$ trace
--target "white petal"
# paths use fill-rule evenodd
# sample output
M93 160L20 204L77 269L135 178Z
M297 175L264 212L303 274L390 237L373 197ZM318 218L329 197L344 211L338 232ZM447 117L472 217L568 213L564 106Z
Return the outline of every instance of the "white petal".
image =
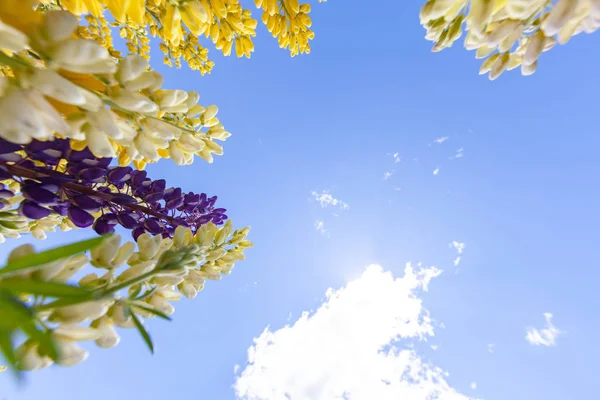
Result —
M59 355L59 360L57 360L57 364L64 366L73 366L78 364L86 360L89 355L89 353L85 350L73 342L66 341L60 340L56 340L56 345Z
M78 25L78 21L76 17L68 11L56 10L52 11L48 11L45 15L45 28L50 40L55 42L68 39L74 32Z
M159 109L159 107L147 97L139 93L123 90L111 99L119 106L128 110L138 112L149 114L155 114Z
M118 69L116 77L122 84L139 78L142 73L147 69L148 63L146 59L141 56L137 55L129 55L124 59L119 62Z
M107 324L103 324L97 328L100 333L100 336L95 342L99 347L104 348L111 348L116 346L120 342L120 338L118 334L112 325Z
M102 108L96 112L89 112L88 117L89 123L102 132L110 137L114 139L118 139L122 138L122 133L120 128L116 121L118 117L113 113L109 110L105 108Z
M99 130L94 127L88 125L84 131L86 136L86 140L89 148L92 153L97 157L115 157L115 151L107 136L103 132Z
M69 39L56 47L52 55L53 61L72 66L88 66L111 59L108 50L99 44L92 40L80 39Z
M134 140L135 145L140 154L146 158L153 161L158 161L159 157L157 150L157 148L153 142L143 133L139 133Z
M0 49L5 49L10 51L15 52L28 48L28 38L25 34L9 25L6 24L0 21Z
M39 69L31 76L31 84L42 93L47 96L51 97L64 103L76 105L80 105L85 102L85 98L80 88L54 71L47 69Z
M64 324L54 329L53 334L58 338L67 341L86 341L95 340L100 337L100 333L97 329L71 324Z

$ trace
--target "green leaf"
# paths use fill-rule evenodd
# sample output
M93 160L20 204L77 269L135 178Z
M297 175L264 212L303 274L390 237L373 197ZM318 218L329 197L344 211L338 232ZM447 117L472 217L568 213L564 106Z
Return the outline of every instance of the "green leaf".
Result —
M14 351L12 337L14 332L6 330L0 330L0 350L5 359L8 364L9 369L16 375L17 379L20 379L22 376L21 372L16 368L17 360L16 355Z
M108 236L103 236L74 243L38 253L33 253L19 258L8 263L4 268L0 269L0 275L11 273L22 270L35 267L39 267L54 261L87 251L96 247L102 243Z
M14 296L7 295L3 292L0 298L0 318L10 323L10 325L23 331L26 335L39 344L39 348L49 357L55 360L59 357L53 340L47 330L39 330L33 313L30 308Z
M136 303L131 305L132 308L138 308L153 314L163 319L170 321L172 320L169 316L164 313L149 306L138 304Z
M151 353L154 354L154 347L151 338L149 334L139 319L131 309L129 309L129 312L131 316L136 327L140 333Z
M49 297L60 298L81 298L89 296L92 293L88 290L80 287L57 282L37 280L26 278L14 277L10 278L0 279L0 288L15 293L25 293Z
M141 295L138 297L134 299L137 300L143 300L147 298L153 294L157 289L156 285L155 287L154 285L152 288Z

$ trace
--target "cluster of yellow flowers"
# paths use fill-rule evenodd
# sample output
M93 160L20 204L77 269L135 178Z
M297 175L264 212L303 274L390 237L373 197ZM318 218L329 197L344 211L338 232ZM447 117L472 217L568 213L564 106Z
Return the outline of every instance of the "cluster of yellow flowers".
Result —
M12 143L25 144L34 139L45 141L57 136L70 138L72 147L79 150L88 147L96 157L117 157L121 166L133 162L138 169L143 169L147 162L155 162L161 158L170 158L178 165L191 164L195 154L212 163L213 155L222 155L224 150L213 140L225 140L230 135L216 117L218 109L213 105L206 107L198 104L198 92L160 89L164 78L158 73L151 70L143 56L131 55L116 62L104 47L92 40L78 38L74 34L78 25L78 19L66 11L49 11L41 16L38 23L21 30L6 15L6 7L0 6L0 47L14 53L10 56L0 51L0 64L4 65L0 79L0 117L4 123L0 127L0 137Z
M54 307L52 303L35 303L32 307L40 321L49 328L59 353L58 364L70 367L87 359L88 352L76 343L83 341L94 341L102 349L116 346L120 339L115 327L134 328L141 317L170 316L175 310L172 302L180 300L182 296L192 299L203 289L205 280L220 280L222 275L228 275L236 262L244 259L243 251L253 245L246 238L249 228L233 231L229 220L220 230L212 222L202 226L194 236L188 228L178 227L172 240L144 234L137 239L138 252L133 241L121 245L121 237L114 235L92 250L89 258L83 254L55 261L31 272L24 272L19 275L44 281L63 283L69 281L89 263L98 271L87 274L77 281L79 286L98 293L93 300L71 305ZM22 370L36 370L53 364L52 359L38 351L39 343L29 338L15 350L18 368ZM34 252L31 245L24 245L13 250L9 256L9 263ZM30 302L36 301L24 292L22 298ZM166 269L165 265L171 261L173 265Z
M112 46L109 25L119 29L121 37L126 39L129 53L140 55L148 59L150 55L149 34L154 37L158 36L161 40L160 48L164 55L164 62L169 65L181 66L181 57L193 70L198 70L203 74L210 72L215 63L208 59L208 50L197 40L203 35L211 40L217 49L227 56L231 54L233 48L238 57L249 57L254 50L253 38L256 34L257 21L253 19L250 10L243 9L238 0L58 0L41 0L41 6L45 9L65 9L79 16L84 16L89 25L80 29L82 37L96 40L114 54L118 54ZM309 4L298 5L298 0L255 0L256 6L264 10L263 21L275 38L278 38L280 47L289 48L292 56L310 52L308 41L315 36L309 28L311 24ZM113 15L114 21L109 23L103 15L106 9Z
M461 37L464 24L467 33L463 43L468 50L476 50L476 57L480 59L488 57L483 63L480 69L480 74L489 73L489 78L493 80L500 76L505 70L511 70L520 66L523 75L530 75L536 71L539 58L542 52L550 50L556 43L565 44L573 36L582 32L591 33L600 28L600 0L428 0L422 8L420 14L421 24L427 29L426 38L434 42L433 51L439 51L450 46Z
M310 4L299 4L298 0L255 0L256 6L263 9L262 21L274 38L278 38L280 48L289 48L292 57L302 53L310 53L310 49L309 40L314 39L314 32L309 29L312 24L312 20L308 14L311 9Z

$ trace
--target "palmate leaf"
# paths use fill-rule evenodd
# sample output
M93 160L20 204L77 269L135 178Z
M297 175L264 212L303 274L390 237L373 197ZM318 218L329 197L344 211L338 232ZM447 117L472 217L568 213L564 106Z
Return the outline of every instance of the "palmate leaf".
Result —
M103 236L74 243L38 253L33 253L19 258L8 263L5 267L0 269L0 276L44 265L60 259L69 257L81 253L99 246L108 236Z

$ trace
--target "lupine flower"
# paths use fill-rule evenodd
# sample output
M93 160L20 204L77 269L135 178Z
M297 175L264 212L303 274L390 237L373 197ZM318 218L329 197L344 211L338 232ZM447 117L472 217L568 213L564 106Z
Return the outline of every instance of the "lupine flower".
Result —
M549 50L558 42L564 45L573 36L583 32L590 33L600 28L600 4L595 0L560 0L552 2L541 0L488 1L480 0L428 0L422 8L420 15L421 23L427 30L426 39L436 42L432 50L437 51L450 47L462 34L462 26L466 25L467 34L464 40L465 47L470 50L477 50L476 58L486 58L480 69L480 74L489 73L489 78L493 80L500 76L505 70L511 70L521 66L522 75L529 75L536 71L540 54Z
M62 138L46 142L34 141L24 146L16 146L0 140L0 147L7 143L7 149L12 149L14 153L4 152L4 159L11 159L7 155L18 155L19 162L0 160L0 174L3 170L7 178L13 176L23 178L19 188L22 199L18 204L18 214L31 220L42 220L54 215L67 218L74 226L81 228L92 226L98 234L112 233L117 225L129 229L136 238L145 232L170 238L178 226L190 227L194 233L199 227L209 222L219 225L227 220L226 210L215 206L217 196L209 197L205 194L184 193L181 188L167 188L164 180L151 180L145 171L136 171L129 167L110 166L111 158L97 158L87 149L77 151L70 149L68 141ZM24 222L16 222L10 225L8 221L3 222L0 213L0 225L25 228ZM16 194L3 188L0 195L10 199ZM40 231L36 234L44 236L44 228L35 226ZM64 171L56 170L57 165L64 166ZM44 166L37 166L34 162L42 162Z
M36 341L30 338L15 350L18 361L16 366L23 370L37 370L55 363L64 366L73 366L84 361L90 354L80 346L78 342L93 341L101 348L112 348L121 341L116 328L137 328L131 313L138 318L152 318L158 315L172 315L175 310L174 303L184 297L192 299L203 289L205 279L219 280L222 274L229 274L236 261L243 259L243 249L252 246L246 239L249 227L234 231L230 221L219 230L212 222L202 226L194 235L189 228L178 226L172 239L144 234L138 238L138 252L132 252L133 242L122 244L118 236L111 236L91 252L93 267L107 270L103 285L95 288L101 300L85 300L81 303L49 309L37 315L51 330L51 334L58 352L58 358L54 361L41 353ZM42 281L64 282L69 279L89 261L82 253L66 259L58 260L46 268L36 269L32 278ZM35 251L30 244L13 249L8 259L14 261ZM111 289L120 284L123 290L113 293ZM126 288L122 286L128 282L130 286Z
M146 59L134 54L121 60L96 41L72 36L78 30L78 19L68 11L48 11L44 15L28 9L41 18L20 30L4 23L4 17L13 11L3 5L0 9L0 30L8 48L17 51L31 45L29 52L22 51L0 70L0 117L3 121L0 131L0 137L13 144L29 144L32 140L51 141L55 136L71 138L71 148L81 150L86 147L97 157L108 158L118 157L119 164L125 166L133 163L140 170L148 163L173 154L178 164L191 164L196 154L211 163L213 154L219 155L223 153L221 146L214 144L213 140L225 140L229 135L215 116L217 108L213 105L205 108L198 104L198 93L160 88L164 80L160 74L150 70ZM15 4L22 14L28 10L23 5ZM202 145L189 146L190 140Z

